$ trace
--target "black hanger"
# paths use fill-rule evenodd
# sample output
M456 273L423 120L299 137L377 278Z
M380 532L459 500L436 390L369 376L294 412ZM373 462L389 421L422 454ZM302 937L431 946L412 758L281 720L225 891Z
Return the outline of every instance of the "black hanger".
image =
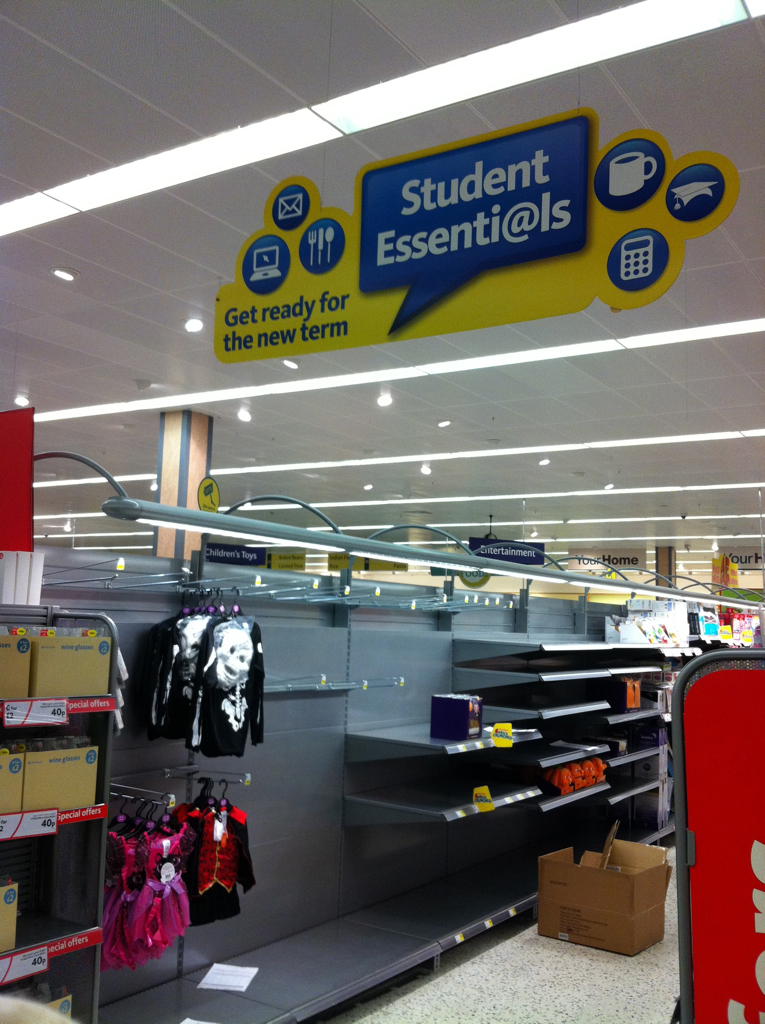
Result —
M118 812L109 823L108 827L111 831L115 825L123 825L127 820L127 816L124 812L125 807L131 798L127 797L126 796Z

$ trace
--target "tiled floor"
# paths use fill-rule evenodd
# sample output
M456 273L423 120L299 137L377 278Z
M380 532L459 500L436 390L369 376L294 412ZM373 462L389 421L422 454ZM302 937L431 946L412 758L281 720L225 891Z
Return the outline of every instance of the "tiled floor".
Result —
M503 925L443 954L441 970L433 976L419 978L331 1019L332 1024L669 1024L679 990L677 959L677 920L674 878L667 897L665 939L660 943L632 958L540 937L527 917ZM674 849L670 855L674 865Z

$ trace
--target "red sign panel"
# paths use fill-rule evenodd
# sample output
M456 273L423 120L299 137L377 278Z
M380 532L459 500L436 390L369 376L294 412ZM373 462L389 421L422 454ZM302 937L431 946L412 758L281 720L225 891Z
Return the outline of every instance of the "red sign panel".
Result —
M688 829L695 834L696 861L690 872L694 1003L696 1024L756 1024L765 1017L765 817L763 813L763 782L759 762L765 718L765 670L725 670L705 675L687 691L684 714L688 817ZM736 717L735 749L738 753L735 766L720 749L726 745L720 726L721 699L733 696L743 713Z
M33 496L32 483L33 477L34 409L28 408L0 413L0 478L3 482L3 509L0 518L0 551L33 551Z

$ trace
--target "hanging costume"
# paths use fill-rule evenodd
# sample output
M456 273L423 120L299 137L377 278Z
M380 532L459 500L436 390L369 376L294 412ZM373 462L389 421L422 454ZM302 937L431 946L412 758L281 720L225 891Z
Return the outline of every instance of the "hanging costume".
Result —
M246 813L229 804L224 816L211 806L199 807L192 804L181 804L174 812L175 819L194 830L198 840L187 863L184 876L189 894L189 911L192 925L199 925L236 916L241 912L236 883L246 892L255 885L255 881L249 847Z

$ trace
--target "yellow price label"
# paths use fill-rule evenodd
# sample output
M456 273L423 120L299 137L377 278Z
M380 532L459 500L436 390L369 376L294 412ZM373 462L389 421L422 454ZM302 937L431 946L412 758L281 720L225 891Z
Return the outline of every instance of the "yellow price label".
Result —
M493 728L491 733L491 737L496 747L513 747L512 723L496 723Z
M473 789L473 802L480 812L489 812L495 810L495 806L488 786L480 786Z

